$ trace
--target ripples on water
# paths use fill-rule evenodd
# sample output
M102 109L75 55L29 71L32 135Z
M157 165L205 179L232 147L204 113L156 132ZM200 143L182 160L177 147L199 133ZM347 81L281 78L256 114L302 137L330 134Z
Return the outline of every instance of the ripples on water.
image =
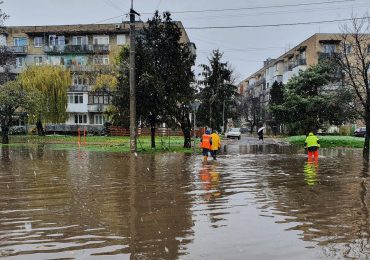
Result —
M0 256L18 259L77 259L95 257L99 259L111 258L126 259L133 257L139 259L246 259L368 258L370 248L369 240L368 183L369 166L362 164L360 150L322 150L319 161L308 162L304 153L285 147L259 146L228 146L225 154L216 161L202 164L202 157L179 154L149 155L134 156L115 154L60 151L41 146L16 148L1 148L0 161Z

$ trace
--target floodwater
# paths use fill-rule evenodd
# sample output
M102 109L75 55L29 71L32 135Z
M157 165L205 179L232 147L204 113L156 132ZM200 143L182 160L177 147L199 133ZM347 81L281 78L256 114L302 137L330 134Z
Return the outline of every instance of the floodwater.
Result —
M118 154L54 150L47 146L3 147L0 151L0 256L9 259L317 259L370 258L369 179L369 166L362 163L361 150L339 149L328 150L322 149L319 161L308 161L302 151L283 146L263 145L229 145L214 163L203 164L201 156L178 154L152 154L134 156Z

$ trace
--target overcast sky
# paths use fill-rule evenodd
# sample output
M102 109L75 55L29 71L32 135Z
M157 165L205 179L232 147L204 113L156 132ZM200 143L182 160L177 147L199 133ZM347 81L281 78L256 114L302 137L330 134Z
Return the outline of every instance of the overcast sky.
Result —
M145 22L155 10L173 12L173 18L183 22L185 27L231 26L295 23L330 20L351 18L352 14L363 17L370 7L370 0L266 0L262 1L250 0L134 0L134 9L142 14L141 19ZM242 80L262 67L263 60L269 57L275 58L317 32L339 32L340 22L305 25L255 28L211 29L187 29L191 41L197 45L198 52L197 64L206 63L211 51L218 48L224 53L224 60L229 62L235 70L238 80ZM5 22L8 26L23 25L43 25L101 23L116 23L129 20L124 14L128 13L130 6L130 0L4 0L4 4L0 6L11 18ZM198 12L199 10L240 9L238 10L210 11ZM180 13L184 11L196 11Z

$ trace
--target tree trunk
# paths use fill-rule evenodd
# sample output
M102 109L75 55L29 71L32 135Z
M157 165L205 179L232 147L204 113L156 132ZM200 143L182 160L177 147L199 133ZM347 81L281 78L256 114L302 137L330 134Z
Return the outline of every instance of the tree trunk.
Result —
M7 126L1 126L2 132L2 144L9 144L9 127Z
M156 148L155 140L156 124L156 117L154 115L150 115L149 118L149 120L151 128L151 148L154 149Z
M37 131L39 136L45 136L45 133L41 120L38 120L36 124Z
M155 133L156 129L155 126L151 126L151 148L154 149L156 148L155 139Z
M184 148L191 148L191 132L189 127L184 127L186 128L182 128L183 133L184 137Z
M181 122L181 127L184 137L184 148L191 148L191 122L188 116L185 116L183 122ZM195 132L195 129L194 130Z
M370 109L367 109L366 114L365 125L366 123L366 131L364 144L363 153L363 158L367 161L369 161L369 149L370 125Z

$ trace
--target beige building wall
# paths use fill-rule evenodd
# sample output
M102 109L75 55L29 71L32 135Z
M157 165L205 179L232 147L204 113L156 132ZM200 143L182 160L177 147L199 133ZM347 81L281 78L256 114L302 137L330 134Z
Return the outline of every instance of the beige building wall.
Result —
M68 93L68 98L69 102L67 110L70 114L66 124L80 124L84 125L97 124L97 119L100 126L103 122L102 117L110 99L106 97L106 94L96 93L92 91L91 82L80 80L79 76L83 77L88 73L93 75L97 68L94 62L99 55L99 61L104 60L103 65L98 65L99 69L106 68L108 69L115 64L116 58L124 45L129 45L129 23L121 23L117 24L98 24L76 25L34 26L19 26L7 27L2 37L6 37L6 45L12 49L16 56L16 64L13 69L13 73L21 73L27 66L36 65L37 60L42 60L42 64L53 64L54 62L71 70L71 75L73 84ZM65 43L59 47L54 47L49 44L49 35L64 36ZM189 44L195 51L195 45L190 43L188 36L181 22L176 22L182 33L180 43ZM100 36L109 37L109 44L105 44L95 45L94 38ZM15 46L14 38L27 38L26 46ZM73 38L77 36L86 37L88 42L74 45ZM139 21L136 25L136 30L141 30L147 25ZM42 37L41 46L35 46L35 37ZM109 65L105 64L107 60L106 57L109 57ZM124 42L118 43L118 37ZM80 122L74 122L76 118Z

